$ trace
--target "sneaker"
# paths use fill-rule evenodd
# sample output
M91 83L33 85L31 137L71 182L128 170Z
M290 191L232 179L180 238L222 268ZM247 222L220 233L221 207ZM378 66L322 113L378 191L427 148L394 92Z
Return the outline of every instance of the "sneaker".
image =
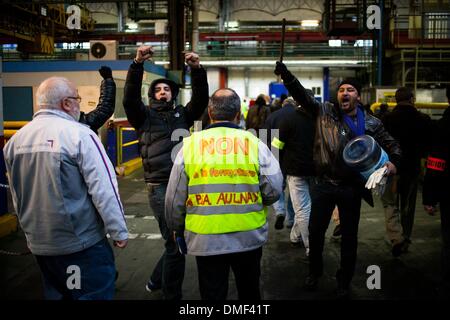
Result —
M283 215L278 215L276 216L275 229L278 230L283 229L284 225L285 216Z
M303 248L304 246L303 241L299 240L301 241L296 242L290 241L290 243L291 247L298 248Z
M156 291L157 290L161 289L162 288L157 286L150 280L149 280L145 287L146 291L151 293L152 292Z
M318 285L318 277L310 274L306 277L304 285L306 290L310 291L314 291L317 289Z

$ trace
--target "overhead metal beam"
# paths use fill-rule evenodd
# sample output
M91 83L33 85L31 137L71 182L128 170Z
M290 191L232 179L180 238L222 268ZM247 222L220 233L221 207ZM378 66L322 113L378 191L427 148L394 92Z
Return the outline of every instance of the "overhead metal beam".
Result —
M178 0L169 0L169 5L168 9L169 17L168 25L169 37L170 41L169 42L170 69L176 71L183 71L184 67L184 63L183 54L185 43L185 8L183 2Z

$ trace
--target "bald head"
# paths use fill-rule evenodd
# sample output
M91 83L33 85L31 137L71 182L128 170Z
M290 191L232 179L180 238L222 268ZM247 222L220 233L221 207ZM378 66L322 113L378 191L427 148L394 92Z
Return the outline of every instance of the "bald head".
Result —
M78 96L76 86L69 80L63 77L52 77L43 81L39 86L36 93L36 99L39 109L54 109L61 110L69 114L78 121L80 110L79 104L75 98Z
M210 99L208 107L208 113L212 121L231 121L235 120L240 113L240 108L241 104L240 99L236 92L228 87L224 89L219 89L214 92Z

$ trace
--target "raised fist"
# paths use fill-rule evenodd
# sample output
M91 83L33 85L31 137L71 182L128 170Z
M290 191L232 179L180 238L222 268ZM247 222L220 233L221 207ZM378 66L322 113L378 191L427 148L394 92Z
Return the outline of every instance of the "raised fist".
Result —
M103 78L104 79L111 79L112 77L112 72L111 68L110 68L106 66L100 66L102 67L98 70L100 74Z
M287 68L285 64L279 61L277 61L276 64L276 66L274 70L275 75L280 75L284 82L291 82L293 79L294 81L294 76L292 74Z
M145 46L140 46L137 50L135 61L138 63L142 63L147 60L151 58L152 58L154 51L153 53L153 48L150 46L149 46L143 45Z
M288 70L285 64L277 60L275 69L274 71L275 75L280 75L284 74L289 71Z
M200 60L199 55L193 52L186 52L185 55L185 62L192 68L199 68L200 66Z

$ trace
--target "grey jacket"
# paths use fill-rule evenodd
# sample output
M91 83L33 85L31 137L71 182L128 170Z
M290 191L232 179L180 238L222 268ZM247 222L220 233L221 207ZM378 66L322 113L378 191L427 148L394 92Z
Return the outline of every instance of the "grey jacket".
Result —
M171 173L167 189L165 201L165 215L168 228L173 231L184 231L188 254L202 256L223 254L247 251L261 247L268 240L268 222L259 229L248 231L214 235L206 235L185 231L186 201L188 197L188 177L185 170L182 146L176 157ZM258 151L259 173L259 186L262 198L262 202L264 206L270 205L278 200L282 191L282 183L283 179L279 164L277 160L272 153L264 143L259 140ZM230 123L224 123L225 126L237 127Z
M8 142L4 148L4 156L14 205L22 228L25 233L31 252L36 255L45 255L49 256L70 254L90 247L109 234L113 240L124 240L129 237L120 200L115 172L98 137L86 126L77 122L67 114L58 110L43 109L36 113L33 120L16 133Z

